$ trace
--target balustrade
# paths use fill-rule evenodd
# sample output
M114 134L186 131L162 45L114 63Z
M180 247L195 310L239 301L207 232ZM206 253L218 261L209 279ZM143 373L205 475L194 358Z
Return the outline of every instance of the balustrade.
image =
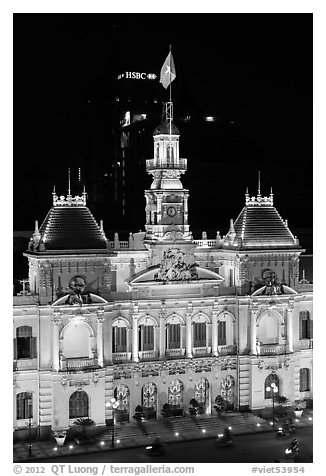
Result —
M194 347L193 350L193 355L196 356L200 356L207 355L211 354L211 347Z
M66 371L89 370L99 367L97 359L92 358L86 359L88 358L65 358L67 359L63 359L60 366L60 370Z
M184 356L185 354L185 349L177 348L179 349L166 349L166 355L171 358L176 357Z
M286 345L282 344L283 345L277 344L262 344L260 347L260 355L273 355L282 354L286 353Z
M131 352L117 352L112 354L112 358L114 362L120 362L127 361L131 359Z
M218 354L221 355L228 355L232 354L233 355L237 353L237 348L236 344L231 344L233 345L224 345L218 346Z
M139 355L139 359L144 360L148 360L157 359L158 357L158 351L156 350L150 350L148 351L139 351L138 354Z

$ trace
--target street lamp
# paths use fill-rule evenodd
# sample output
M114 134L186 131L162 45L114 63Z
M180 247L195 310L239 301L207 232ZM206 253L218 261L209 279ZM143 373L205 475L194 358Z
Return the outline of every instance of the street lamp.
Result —
M110 401L106 403L106 407L111 410L112 410L112 426L111 445L112 449L115 445L115 440L114 442L115 437L115 433L114 432L115 428L114 415L114 411L118 408L119 404L119 403L115 398L111 398L111 400Z
M31 443L32 437L32 433L31 435L33 425L32 420L33 416L32 415L32 399L28 399L27 401L28 417L28 423L26 423L27 426L29 430L28 449L28 456L31 457L32 455L32 441Z
M272 392L272 420L273 428L275 425L274 409L275 407L275 395L278 391L278 388L274 382L272 382L270 387L266 387L266 389L268 392Z

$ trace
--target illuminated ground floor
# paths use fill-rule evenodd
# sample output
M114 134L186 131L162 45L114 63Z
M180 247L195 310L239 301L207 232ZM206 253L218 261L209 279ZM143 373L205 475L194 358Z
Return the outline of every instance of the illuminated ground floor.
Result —
M116 364L92 370L73 372L34 371L14 372L14 428L16 438L31 420L35 427L40 427L40 434L46 436L53 429L68 429L78 417L87 417L93 420L96 425L106 425L114 417L115 421L131 421L141 406L146 418L159 418L168 412L176 416L189 414L194 399L198 403L197 412L205 414L214 414L217 396L224 408L243 411L267 407L272 405L271 383L275 384L276 391L274 398L280 395L287 397L291 401L312 398L312 350L304 350L296 353L262 357L249 355L199 358ZM118 407L113 411L110 402L115 397Z

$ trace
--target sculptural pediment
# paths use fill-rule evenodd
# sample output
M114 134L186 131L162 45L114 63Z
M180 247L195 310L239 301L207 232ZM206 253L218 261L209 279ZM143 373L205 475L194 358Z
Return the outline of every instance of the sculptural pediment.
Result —
M288 286L282 284L277 287L268 286L264 286L255 291L252 295L253 296L268 296L275 295L294 294L298 294L295 290Z
M69 305L79 306L93 304L107 304L107 301L103 298L93 293L85 293L80 295L73 293L67 293L56 300L52 304L52 306L56 306Z

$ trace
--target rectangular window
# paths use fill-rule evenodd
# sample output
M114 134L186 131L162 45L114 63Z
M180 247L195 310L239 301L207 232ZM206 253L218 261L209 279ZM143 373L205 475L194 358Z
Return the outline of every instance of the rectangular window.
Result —
M143 328L143 349L144 351L149 350L154 350L154 327L152 326L148 326L144 325Z
M114 326L112 330L112 351L113 353L122 352L126 352L127 350L127 331L126 327L118 327Z
M206 347L206 323L194 323L194 347Z
M33 407L32 394L24 392L17 395L17 420L19 419L23 419L32 418L33 416Z
M180 324L169 324L168 327L168 343L169 349L173 349L180 348Z
M307 368L301 368L300 371L300 392L310 391L309 378L309 369Z
M224 321L220 321L218 325L218 345L226 345L226 322Z

